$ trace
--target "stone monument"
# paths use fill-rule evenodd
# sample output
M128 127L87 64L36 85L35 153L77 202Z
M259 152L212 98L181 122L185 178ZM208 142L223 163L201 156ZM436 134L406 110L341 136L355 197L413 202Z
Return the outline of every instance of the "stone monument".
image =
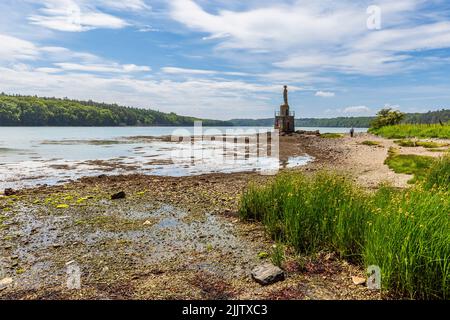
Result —
M284 102L285 103L280 106L280 111L275 113L275 129L277 129L281 132L286 133L291 133L295 131L295 114L294 112L290 112L290 109L288 101L288 92L287 87L285 84L283 94Z

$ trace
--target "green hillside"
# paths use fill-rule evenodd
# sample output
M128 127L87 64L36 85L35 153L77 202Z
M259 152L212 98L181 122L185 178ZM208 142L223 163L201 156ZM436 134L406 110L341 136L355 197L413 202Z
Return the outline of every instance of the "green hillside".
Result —
M15 96L0 94L0 126L184 126L193 125L194 121L199 119L191 117L181 116L174 113L165 113L157 111L145 109L120 106L116 104L99 103L91 101L80 101L65 99L47 98L43 98L32 96ZM229 122L213 120L206 120L202 119L204 126L231 126Z

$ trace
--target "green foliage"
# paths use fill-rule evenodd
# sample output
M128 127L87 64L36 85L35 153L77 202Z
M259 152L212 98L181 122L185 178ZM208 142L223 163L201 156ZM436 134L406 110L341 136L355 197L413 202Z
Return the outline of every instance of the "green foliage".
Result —
M431 149L444 147L449 145L447 144L440 143L429 141L415 141L407 139L401 139L403 140L399 140L393 141L397 144L403 147L422 147Z
M388 157L385 161L385 164L396 173L413 174L414 178L409 182L414 182L417 180L422 180L427 175L428 171L431 167L435 160L435 158L429 156L411 155L398 154L397 150L390 148Z
M367 140L360 143L363 145L370 146L379 146L380 144L380 143L376 141Z
M390 126L399 124L404 118L405 114L401 112L396 110L392 110L391 108L384 108L377 113L377 117L373 121L372 120L371 127L375 129L381 128L386 126Z
M297 127L339 127L348 128L352 127L359 128L366 128L370 127L371 122L375 120L375 117L338 117L334 118L303 118L294 120ZM443 109L438 111L430 111L426 113L416 113L406 114L402 122L402 123L413 124L433 124L441 122L444 123L450 121L450 109ZM264 119L233 119L229 121L236 126L273 126L274 122L274 118L268 118Z
M282 267L283 262L284 264L285 256L285 249L283 244L282 243L278 243L273 246L271 254L271 261L275 266Z
M366 236L363 256L366 265L378 265L381 270L382 287L411 298L434 299L438 298L448 299L450 295L450 220L448 214L450 210L449 192L440 191L425 191L419 185L405 191L391 194L390 198L384 199L386 205L374 208L371 221L366 225Z
M403 124L392 126L388 126L377 129L371 128L369 131L374 134L387 138L392 139L419 138L435 138L450 139L450 122L443 124Z
M429 189L438 188L442 188L448 192L450 192L450 153L447 153L446 155L434 162L430 169L430 170L424 181L425 188Z
M97 103L92 101L78 101L65 99L47 98L42 98L27 96L12 96L0 94L0 126L182 126L193 125L194 121L201 120L191 117L180 116L173 113L165 113L153 110L125 107L114 104ZM212 120L202 120L204 126L216 126L233 125L228 122Z
M325 134L321 134L320 137L323 138L334 139L341 138L345 137L341 134L335 133L323 133Z
M262 221L273 238L290 245L301 253L309 253L324 250L333 250L347 258L365 265L376 265L381 267L383 288L413 298L439 298L446 299L450 297L450 220L448 216L450 209L450 199L448 191L442 189L430 191L419 184L409 189L398 191L388 186L383 186L375 193L363 190L345 177L336 174L323 172L311 177L292 172L279 175L274 181L264 185L251 185L243 195L240 210L241 217L247 219L256 219Z

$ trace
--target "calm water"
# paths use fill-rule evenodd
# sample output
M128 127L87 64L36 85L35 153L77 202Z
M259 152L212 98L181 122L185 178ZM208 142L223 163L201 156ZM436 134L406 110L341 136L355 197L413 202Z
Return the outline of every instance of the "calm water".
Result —
M183 130L192 134L195 130L191 127L182 128L166 127L0 127L0 188L32 186L42 184L52 184L65 182L84 176L91 176L103 174L133 173L137 172L158 175L180 176L216 172L233 172L259 170L263 168L278 168L280 164L279 160L271 157L252 156L251 152L249 157L239 150L233 149L237 144L231 144L231 161L224 161L222 156L229 155L228 144L224 152L222 142L208 141L197 143L193 151L191 144L174 142L159 137L172 135L177 130ZM311 158L306 155L290 159L281 165L291 167L305 165ZM231 127L229 128L213 128L224 133L228 130L255 131L268 131L272 128ZM327 132L338 133L349 132L347 128L303 128L307 130L319 130L323 133ZM203 132L207 135L210 128L203 128ZM363 132L367 129L357 129L356 132ZM202 161L197 161L199 153Z

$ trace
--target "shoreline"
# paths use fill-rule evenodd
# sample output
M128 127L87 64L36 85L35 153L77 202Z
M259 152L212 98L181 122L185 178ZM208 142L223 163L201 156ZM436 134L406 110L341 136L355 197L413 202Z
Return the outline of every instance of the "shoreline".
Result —
M351 276L363 276L364 270L326 252L304 258L305 266L299 266L295 260L290 261L286 280L268 287L262 287L251 280L249 273L252 268L266 260L259 257L261 252L271 252L273 243L259 223L241 221L237 215L240 196L249 183L264 183L273 177L251 172L217 173L183 177L169 177L134 174L130 175L86 177L67 184L19 190L14 197L0 197L1 219L3 223L0 253L5 259L2 266L13 280L12 286L0 291L0 298L39 299L174 299L386 299L390 297L353 284ZM316 160L301 167L280 171L300 171L308 174L324 169L350 173L357 182L368 188L376 188L377 183L388 180L398 187L405 187L410 176L395 174L382 163L393 141L366 134L359 134L354 138L326 139L321 137L298 135L280 137L280 158L308 153ZM82 289L73 291L65 289L66 263L76 261L82 271ZM365 146L360 143L367 139L379 141L383 146ZM126 195L125 199L111 200L111 195L123 191ZM419 148L402 148L402 152L427 152Z

